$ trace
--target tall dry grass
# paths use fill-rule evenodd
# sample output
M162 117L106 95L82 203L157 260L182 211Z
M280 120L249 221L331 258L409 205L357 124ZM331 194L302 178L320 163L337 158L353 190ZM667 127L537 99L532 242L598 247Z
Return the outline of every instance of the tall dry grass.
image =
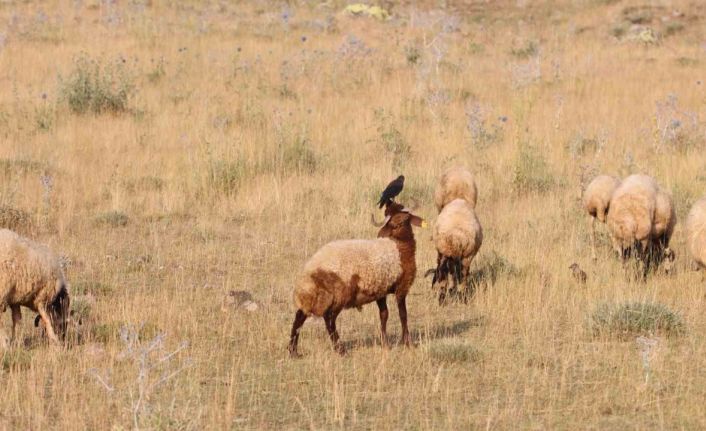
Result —
M2 356L0 422L5 429L374 429L546 429L705 428L705 286L690 268L682 223L690 204L706 192L704 7L697 1L652 2L575 0L558 2L497 2L390 4L392 21L346 17L343 2L4 2L0 11L0 205L24 212L26 232L67 257L68 275L85 316L80 338L64 349L47 348L26 312L19 345ZM289 361L285 351L293 313L291 293L297 270L322 244L334 239L375 236L368 220L380 189L401 171L408 179L402 199L418 198L421 215L433 221L432 193L438 173L451 164L464 164L476 173L480 195L477 209L486 237L473 269L486 276L469 303L455 302L441 309L421 273L436 262L429 229L417 231L419 273L407 305L416 348L380 350L376 306L341 314L338 327L350 353L342 359L332 352L322 323L307 321L301 337L303 360ZM586 220L577 203L582 184L597 172L625 175L645 171L674 193L680 223L672 240L679 260L676 275L653 274L645 283L627 280L603 235L599 261L591 263ZM594 336L588 321L600 305L637 302L659 302L681 316L685 332L671 337L662 333ZM248 290L263 305L257 312L221 311L221 299L227 290ZM589 273L586 287L574 283L567 266L576 261ZM398 340L399 324L392 306L391 333ZM647 26L659 34L655 44L642 28Z

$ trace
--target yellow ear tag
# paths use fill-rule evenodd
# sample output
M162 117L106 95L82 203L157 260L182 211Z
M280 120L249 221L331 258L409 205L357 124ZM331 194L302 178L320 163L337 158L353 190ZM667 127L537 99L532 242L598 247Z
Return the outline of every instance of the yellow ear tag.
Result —
M421 228L426 228L428 225L426 221L424 219L421 224Z

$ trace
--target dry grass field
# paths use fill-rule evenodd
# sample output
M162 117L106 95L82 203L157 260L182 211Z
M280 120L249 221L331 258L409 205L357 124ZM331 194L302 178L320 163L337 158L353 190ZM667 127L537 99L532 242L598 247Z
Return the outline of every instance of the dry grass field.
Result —
M560 0L383 2L390 19L348 15L343 1L15 1L0 1L0 223L50 246L65 259L75 309L83 324L73 329L65 348L51 348L33 324L34 315L26 309L18 343L5 350L0 361L0 429L47 429L706 429L706 284L693 269L685 244L684 220L692 203L706 193L706 7L700 0ZM418 275L407 301L414 348L396 346L401 334L395 304L390 300L391 350L379 347L377 306L343 312L337 323L349 353L342 358L332 350L322 320L307 320L300 339L301 360L287 357L287 344L294 311L292 288L301 266L320 246L334 239L375 237L377 230L368 223L380 190L401 172L408 178L401 201L419 200L418 213L433 224L436 214L432 199L436 180L446 166L465 165L476 174L479 191L477 211L486 236L474 264L474 295L440 307L424 272L436 263L430 228L416 230ZM599 226L599 260L591 261L587 221L579 202L582 187L597 173L622 175L649 172L674 196L679 220L672 244L677 254L676 273L655 272L642 281L628 277L611 251L605 226ZM607 309L635 302L664 307L673 327L655 331L649 324L595 326ZM248 290L260 306L255 312L221 304L230 290ZM586 285L576 284L568 267L575 261L589 274ZM2 329L9 334L10 312L3 317Z

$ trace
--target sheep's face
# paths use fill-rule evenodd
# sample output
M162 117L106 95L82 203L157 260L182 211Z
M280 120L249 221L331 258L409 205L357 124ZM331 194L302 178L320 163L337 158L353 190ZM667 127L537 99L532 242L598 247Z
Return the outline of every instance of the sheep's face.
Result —
M59 338L64 339L66 335L70 316L70 300L68 292L66 288L62 288L53 301L49 305L47 310L54 330Z
M412 225L419 227L423 227L426 223L422 218L411 213L409 210L404 209L386 217L384 224L378 233L378 237L388 237L402 240L413 239Z

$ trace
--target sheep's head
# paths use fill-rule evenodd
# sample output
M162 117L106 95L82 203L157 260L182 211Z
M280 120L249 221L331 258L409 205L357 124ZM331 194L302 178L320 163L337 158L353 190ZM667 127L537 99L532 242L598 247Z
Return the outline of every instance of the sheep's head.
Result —
M404 207L400 204L392 202L387 206L385 211L386 217L381 228L378 233L378 237L388 237L401 240L409 240L414 238L412 228L413 225L419 227L425 227L426 223L422 218L413 214L410 209Z
M72 312L70 306L70 298L66 286L62 284L59 292L47 307L47 312L51 321L52 327L59 338L63 340L66 336L69 323ZM38 315L35 319L35 326L38 326L40 321L40 316Z

